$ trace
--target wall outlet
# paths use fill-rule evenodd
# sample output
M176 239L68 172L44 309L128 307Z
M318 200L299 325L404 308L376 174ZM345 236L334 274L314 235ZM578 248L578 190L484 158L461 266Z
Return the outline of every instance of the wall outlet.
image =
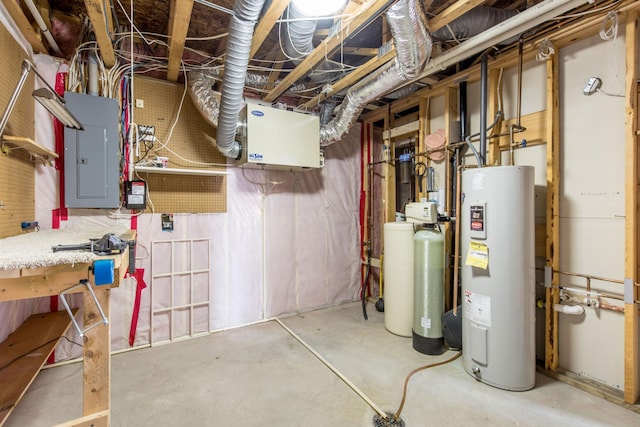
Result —
M136 108L144 108L144 100L142 99L137 99L136 98L135 103Z
M601 84L601 79L600 79L596 77L590 77L587 81L583 89L583 93L588 96L593 94L594 93L600 88Z

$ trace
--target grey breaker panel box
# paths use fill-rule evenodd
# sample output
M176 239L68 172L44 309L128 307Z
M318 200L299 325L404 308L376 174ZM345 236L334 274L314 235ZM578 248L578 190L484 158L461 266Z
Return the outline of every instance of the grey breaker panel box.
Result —
M85 130L65 129L64 137L65 153L64 167L65 185L65 205L69 208L117 208L120 203L119 170L119 106L115 99L70 92L65 92L65 99L67 107L83 126Z

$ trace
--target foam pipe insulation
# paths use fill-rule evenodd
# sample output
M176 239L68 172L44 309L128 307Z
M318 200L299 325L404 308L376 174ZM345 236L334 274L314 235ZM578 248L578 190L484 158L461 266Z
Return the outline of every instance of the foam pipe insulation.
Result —
M264 4L265 0L239 0L234 3L234 14L231 18L228 39L228 46L225 58L224 73L221 92L225 95L221 97L216 140L216 145L220 152L227 157L238 159L242 156L240 143L235 138L239 113L243 105L243 93L254 28Z
M387 21L390 27L397 53L395 59L389 62L355 85L348 91L342 104L335 118L325 125L321 126L320 135L321 146L326 146L340 140L349 130L366 104L395 89L415 78L421 73L430 57L432 46L431 38L421 17L415 0L400 0L389 8L386 14Z

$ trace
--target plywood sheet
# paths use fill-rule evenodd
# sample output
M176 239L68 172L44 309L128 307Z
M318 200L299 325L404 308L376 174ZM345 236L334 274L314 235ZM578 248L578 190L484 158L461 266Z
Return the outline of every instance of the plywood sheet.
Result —
M0 345L0 384L4 384L0 389L0 424L1 426L22 397L61 337L70 325L71 321L66 311L60 311L51 313L37 314L30 317Z
M134 83L135 101L144 106L134 108L134 121L139 125L149 125L155 127L154 151L147 155L147 159L152 159L156 156L168 157L168 168L203 169L225 171L226 158L214 147L215 129L205 121L190 99L189 95L184 93L184 85L147 78L135 78ZM198 213L215 213L226 212L226 176L194 176L140 173L139 177L147 181L150 199L147 212ZM179 111L179 119L175 121ZM183 95L184 99L180 108Z
M16 235L22 233L21 222L35 220L35 165L29 160L29 156L24 150L14 149L5 154L0 154L0 238ZM0 57L3 58L0 64L0 114L3 113L16 86L22 70L22 61L27 55L2 24L0 25ZM8 135L34 139L34 115L35 107L34 100L31 96L34 86L34 78L32 72L27 79L11 115L4 133Z

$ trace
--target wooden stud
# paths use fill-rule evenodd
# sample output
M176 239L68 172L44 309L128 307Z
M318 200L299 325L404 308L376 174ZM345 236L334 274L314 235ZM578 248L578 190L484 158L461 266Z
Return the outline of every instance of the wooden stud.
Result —
M167 75L167 80L174 82L178 80L186 38L190 22L194 0L171 0L170 5L169 30L169 38L170 42Z
M547 169L546 173L547 187L546 248L546 266L556 271L560 268L560 251L559 247L560 239L559 225L560 193L560 151L559 128L559 70L557 54L551 56L547 61L547 106L546 110L547 132ZM559 365L558 356L558 313L553 309L554 305L559 302L559 290L555 288L548 289L546 291L545 336L545 368L552 371L557 370ZM552 274L552 286L557 286L559 282L557 274Z
M395 162L388 162L383 164L383 175L384 183L382 187L383 199L382 208L383 206L382 223L391 222L395 220L396 204L396 183ZM392 138L388 139L385 139L383 143L388 147L389 157L393 159L395 150L395 144ZM393 117L388 113L384 120L384 128L388 130L393 126Z
M110 323L100 325L86 332L84 336L83 359L83 415L86 416L101 411L110 410L110 370L111 366L110 353ZM84 323L85 327L100 321L101 317L94 302L89 293L85 291L83 295L84 307ZM94 288L95 295L106 317L110 320L110 292L107 287L99 286Z
M638 77L638 62L640 58L639 49L640 45L638 41L640 34L639 28L640 18L636 10L627 14L625 28L626 58L626 69L625 150L625 278L631 279L634 284L638 282L638 263L639 259L638 242L639 237L638 216L639 165L638 134ZM632 293L633 301L625 301L624 344L624 398L627 403L635 404L638 399L639 387L638 383L639 371L639 346L638 334L639 330L638 311L638 287L634 286Z
M101 54L105 67L110 68L115 65L115 54L105 21L106 19L105 11L103 7L103 1L99 0L84 0L85 5Z

